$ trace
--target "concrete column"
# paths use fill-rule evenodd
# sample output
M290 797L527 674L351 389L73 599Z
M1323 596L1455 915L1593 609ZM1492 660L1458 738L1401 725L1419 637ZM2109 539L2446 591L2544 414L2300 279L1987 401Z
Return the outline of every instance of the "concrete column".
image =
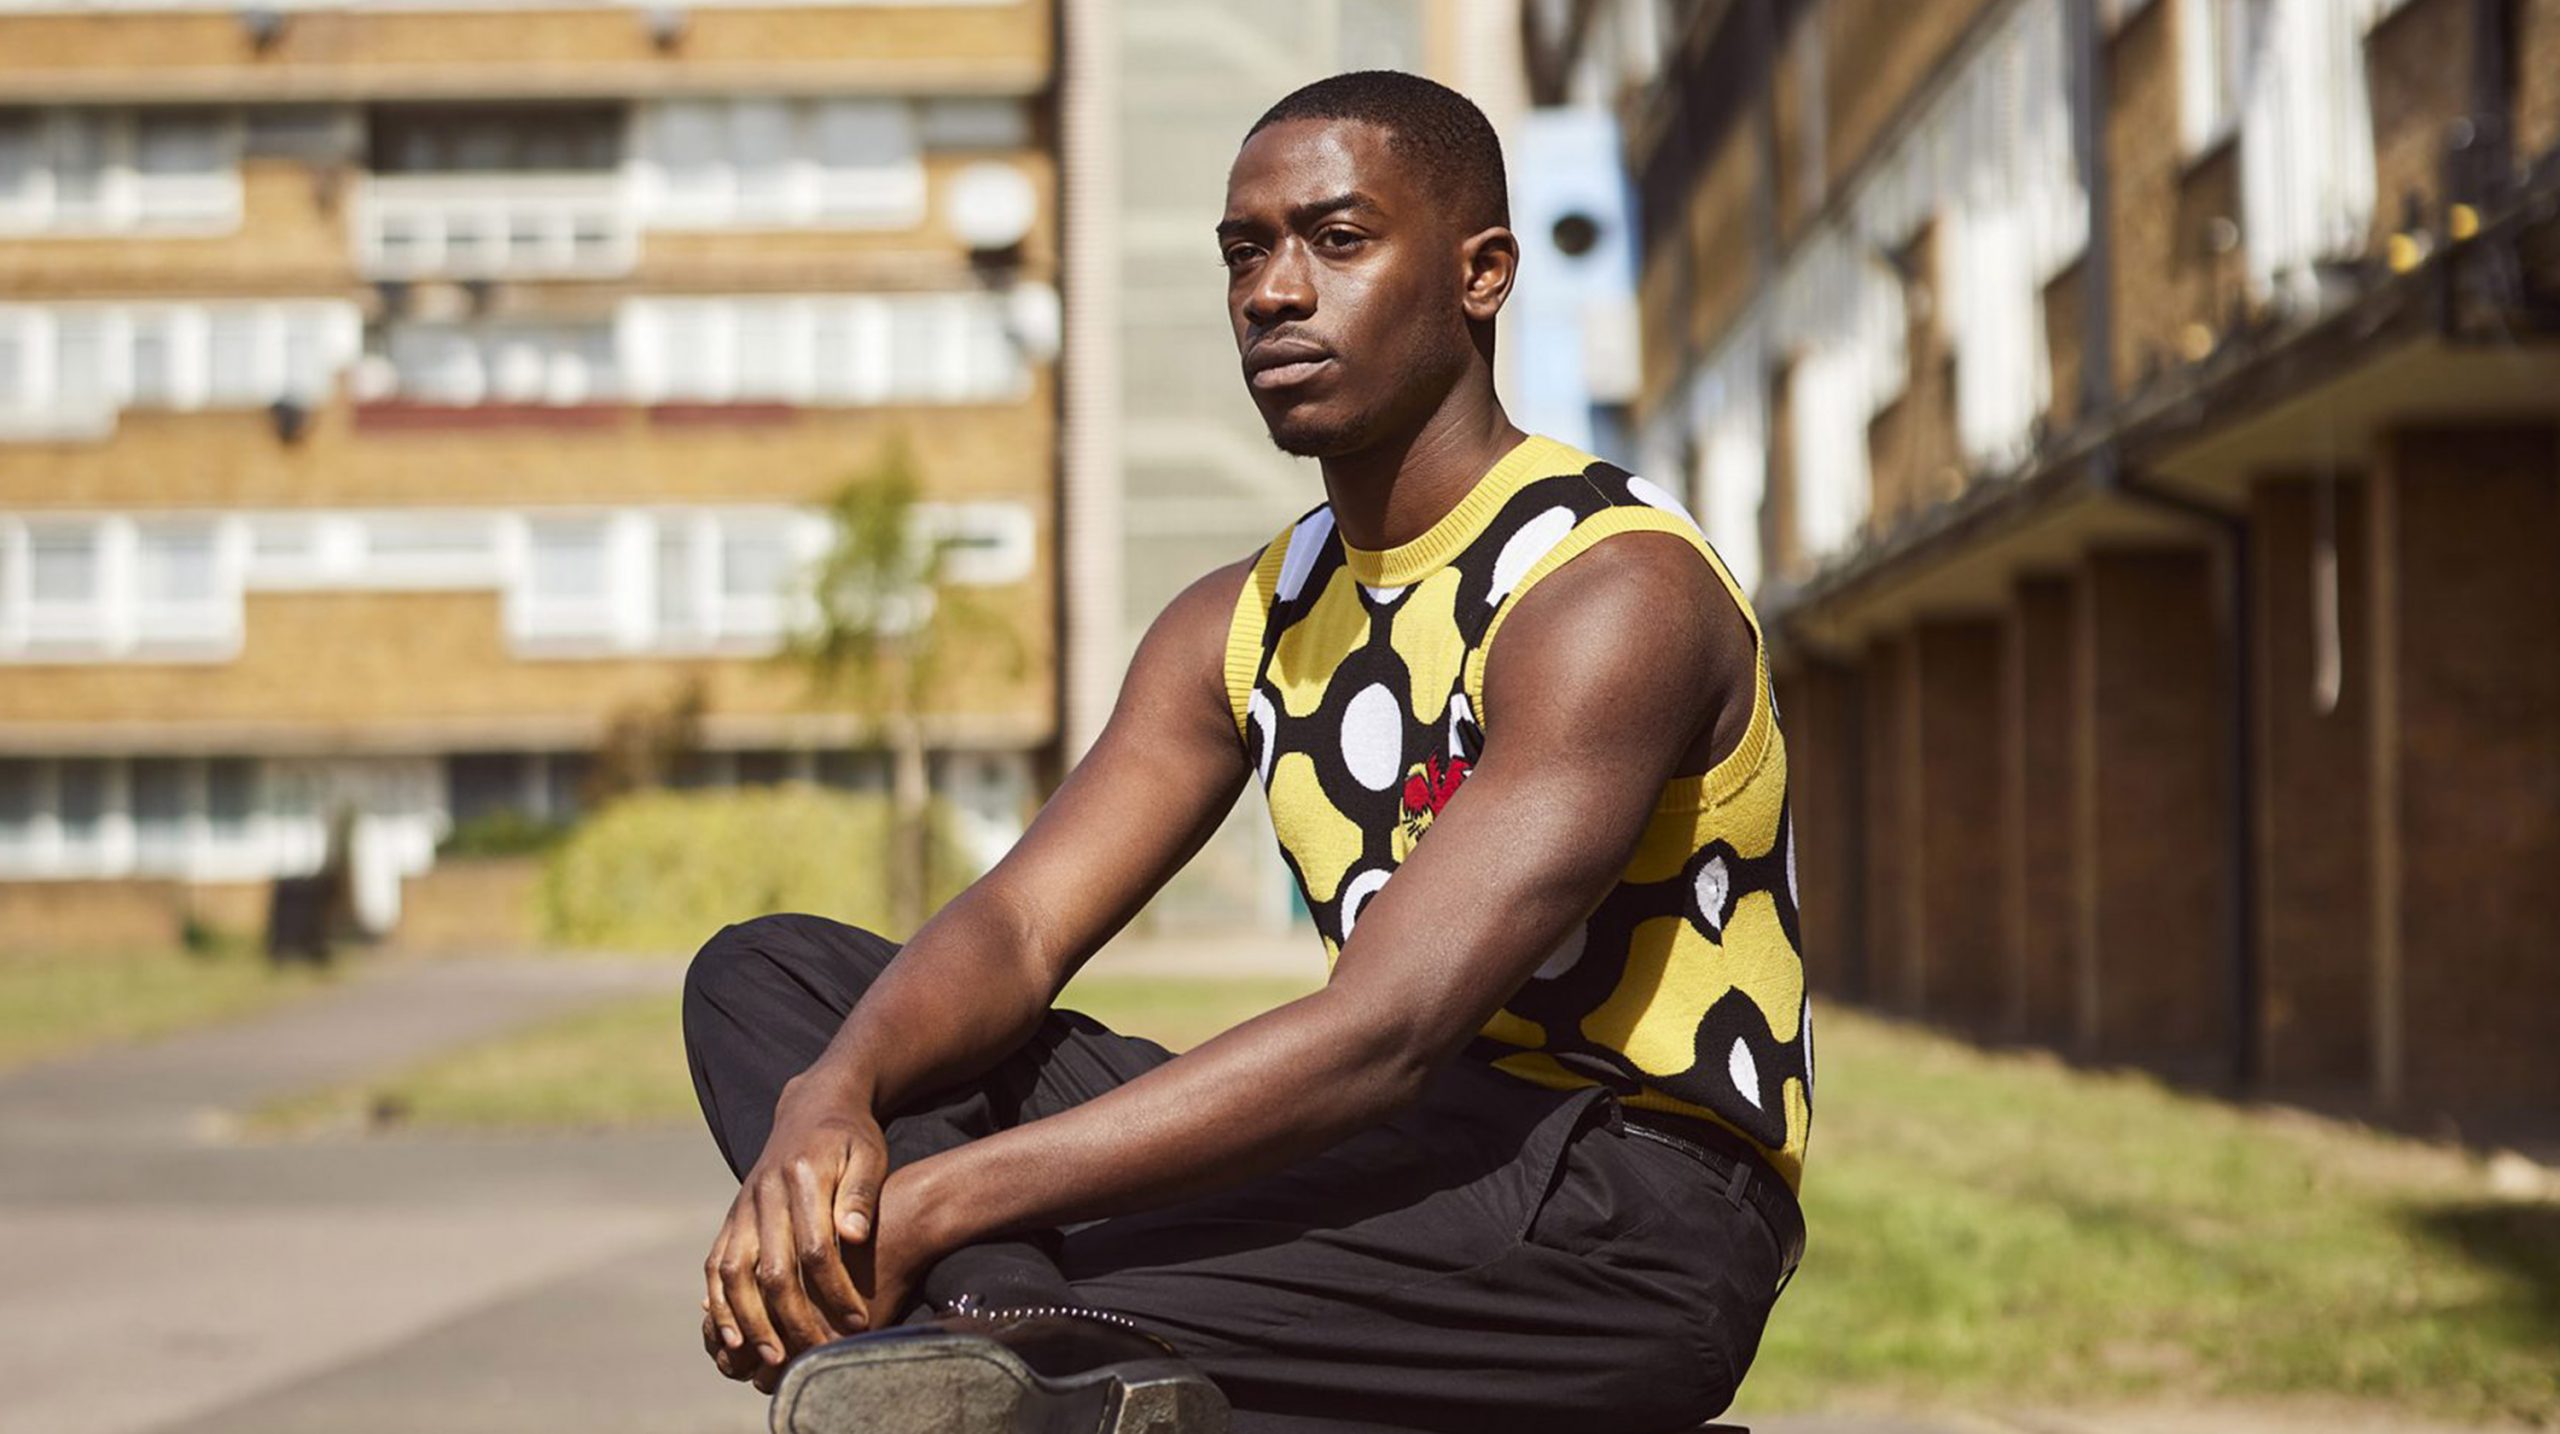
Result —
M2372 1061L2371 839L2369 834L2370 650L2366 635L2365 495L2361 483L2350 478L2324 486L2316 481L2262 481L2252 491L2250 517L2255 634L2253 762L2259 820L2253 843L2259 885L2260 1047L2263 1076L2277 1084L2324 1085L2365 1080Z
M1913 789L1912 900L1917 914L1909 961L1912 1009L1981 1031L1996 1025L2007 984L2001 870L2006 841L2000 753L2002 634L1996 619L1922 622L1915 630L1911 646Z
M2182 1069L2226 1050L2229 998L2225 904L2230 898L2224 765L2227 714L2211 555L2187 550L2108 550L2091 554L2079 605L2083 720L2079 754L2080 1046L2091 1055L2156 1062Z
M2398 432L2387 438L2371 494L2373 665L2372 783L2377 1089L2384 1099L2488 1120L2505 1111L2546 1112L2560 1096L2560 799L2560 437L2549 427Z
M2068 577L2034 577L2019 582L2008 618L2003 668L2009 860L2004 864L2011 967L2003 1013L2004 1030L2012 1036L2049 1041L2063 1041L2074 1028L2074 752L2079 687L2074 678L2074 584Z

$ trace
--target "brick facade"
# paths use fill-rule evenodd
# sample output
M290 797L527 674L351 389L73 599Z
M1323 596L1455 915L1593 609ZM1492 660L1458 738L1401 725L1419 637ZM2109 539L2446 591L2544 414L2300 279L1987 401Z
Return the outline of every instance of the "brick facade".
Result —
M1924 622L1915 631L1917 841L1914 845L1919 923L1914 936L1915 1006L1935 1019L1986 1031L1997 1026L2008 976L2001 875L2007 852L2000 759L2002 631L1992 619Z
M2075 943L2078 939L2074 799L2076 737L2086 718L2075 658L2075 596L2070 578L2035 577L2020 581L2008 617L2003 690L2008 710L2002 733L2008 765L2008 860L2003 867L2009 894L2011 976L2004 1024L2011 1033L2048 1042L2065 1040L2074 1029L2077 1008Z
M2389 438L2373 489L2374 564L2392 579L2373 588L2387 660L2375 667L2376 700L2392 706L2373 751L2388 779L2375 783L2377 851L2398 876L2381 970L2386 1073L2403 1099L2426 1108L2549 1107L2560 1091L2560 882L2560 671L2560 564L2560 435L2543 427L2496 430L2405 430Z
M2274 1083L2354 1084L2370 1068L2372 971L2370 845L2366 753L2370 741L2364 492L2352 477L2324 496L2316 480L2261 482L2252 492L2251 526L2255 648L2252 700L2257 720L2254 759L2259 815L2256 858L2260 888L2258 940L2263 983L2259 1019L2263 1074ZM2336 566L2333 581L2321 561L2323 510ZM2335 672L2322 673L2323 643L2331 641Z
M2094 1056L2176 1060L2216 1052L2225 1038L2228 980L2224 917L2229 898L2222 681L2214 600L2215 564L2200 551L2102 550L2093 554L2079 595L2086 728L2079 785L2083 804L2084 975L2092 983L2084 998L2081 1043Z

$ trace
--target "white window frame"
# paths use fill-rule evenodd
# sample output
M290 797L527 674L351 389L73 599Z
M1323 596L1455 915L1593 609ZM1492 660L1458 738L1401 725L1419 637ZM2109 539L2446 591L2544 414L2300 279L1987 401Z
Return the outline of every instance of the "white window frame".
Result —
M83 106L36 109L38 159L29 193L0 206L0 234L63 236L137 232L228 233L241 227L243 207L240 163L244 130L242 113L229 107L209 110L218 165L210 173L154 176L141 173L138 152L142 110ZM97 123L102 157L97 201L91 211L65 217L58 157L66 131L84 123Z
M684 231L791 228L906 229L925 222L928 205L924 126L916 104L901 99L861 96L797 97L713 96L643 102L633 109L626 164L641 221L651 230ZM846 122L880 128L888 144L884 163L830 164L825 150L830 126ZM704 152L699 164L676 165L678 136L686 149Z

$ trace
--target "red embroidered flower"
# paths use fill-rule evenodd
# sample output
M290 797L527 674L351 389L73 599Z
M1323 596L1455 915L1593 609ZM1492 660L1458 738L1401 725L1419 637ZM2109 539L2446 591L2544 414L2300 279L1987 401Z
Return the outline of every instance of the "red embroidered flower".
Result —
M1408 777L1403 794L1403 805L1408 815L1418 815L1426 811L1436 815L1461 784L1471 765L1467 759L1452 759L1444 769L1436 756L1428 758Z

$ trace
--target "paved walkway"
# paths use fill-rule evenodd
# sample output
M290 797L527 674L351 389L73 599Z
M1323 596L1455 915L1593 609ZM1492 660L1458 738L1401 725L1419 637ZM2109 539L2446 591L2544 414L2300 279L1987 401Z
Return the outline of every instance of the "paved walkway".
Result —
M716 1376L698 1345L696 1271L735 1184L701 1132L542 1138L401 1136L272 1144L235 1143L224 1116L275 1095L360 1077L456 1044L627 992L674 988L679 963L387 961L357 971L344 986L239 1024L46 1064L0 1078L0 1329L0 1429L12 1434L122 1434L143 1430L332 1431L760 1431L764 1398Z

